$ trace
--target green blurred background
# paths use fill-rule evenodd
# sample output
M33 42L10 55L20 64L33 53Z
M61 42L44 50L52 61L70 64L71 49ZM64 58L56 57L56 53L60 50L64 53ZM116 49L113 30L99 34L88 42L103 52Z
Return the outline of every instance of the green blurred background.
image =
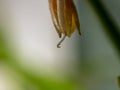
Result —
M120 7L120 1L118 0L74 0L79 15L82 35L80 37L77 32L73 33L72 37L65 40L60 49L56 48L56 44L59 40L57 35L52 24L48 4L48 0L0 0L0 90L119 90L117 78L120 74L120 41L120 11L119 13Z

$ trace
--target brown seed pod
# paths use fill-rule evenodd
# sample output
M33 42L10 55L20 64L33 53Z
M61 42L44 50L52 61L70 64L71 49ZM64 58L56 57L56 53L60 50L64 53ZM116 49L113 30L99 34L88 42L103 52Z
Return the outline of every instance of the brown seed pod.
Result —
M73 0L49 0L49 4L50 10L51 15L54 26L60 38L61 38L63 34L63 36L62 40L57 44L57 47L60 48L60 44L63 42L66 37L66 36L71 37L71 35L75 30L76 28L78 31L79 35L81 35L80 30L80 25L78 16L76 8L74 4Z

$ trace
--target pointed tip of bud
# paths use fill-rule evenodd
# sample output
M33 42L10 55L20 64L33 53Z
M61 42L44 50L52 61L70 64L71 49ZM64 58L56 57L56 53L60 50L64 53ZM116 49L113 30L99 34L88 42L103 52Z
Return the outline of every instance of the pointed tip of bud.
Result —
M65 40L66 36L65 34L64 36L61 40L57 45L57 48L61 48L61 46L60 46L63 41Z

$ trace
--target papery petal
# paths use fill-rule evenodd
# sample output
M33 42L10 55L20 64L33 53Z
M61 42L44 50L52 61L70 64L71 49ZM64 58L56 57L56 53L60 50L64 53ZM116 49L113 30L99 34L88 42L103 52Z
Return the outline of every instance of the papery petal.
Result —
M75 27L77 28L79 34L81 35L80 28L80 24L78 14L75 6L74 3L70 3L73 5L71 5L72 7L71 11L72 10L73 19L73 23L75 23ZM70 0L72 1L74 0Z
M61 38L62 34L59 23L58 18L57 5L57 0L49 0L49 5L52 19L54 26L60 38Z
M65 0L57 0L57 5L58 17L59 23L62 31L64 35L67 35L66 31L66 27L65 14Z

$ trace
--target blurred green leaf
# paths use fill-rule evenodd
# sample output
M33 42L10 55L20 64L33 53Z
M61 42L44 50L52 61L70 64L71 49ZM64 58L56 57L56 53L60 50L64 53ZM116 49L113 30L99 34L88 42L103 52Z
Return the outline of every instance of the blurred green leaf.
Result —
M32 85L37 86L35 87L39 89L37 90L42 90L40 89L45 90L75 90L76 86L75 82L74 82L67 80L64 81L54 80L54 78L48 77L43 78L43 77L36 75L33 74L27 71L23 68L22 69L21 65L16 61L20 59L16 56L15 51L12 51L11 48L13 47L10 47L7 41L8 39L5 37L6 35L1 27L0 34L0 59L2 59L5 64L6 62L6 66L7 65L19 75L24 79L23 81L25 80L27 82L25 83L26 82L20 82L26 85L27 86L29 86L30 83L32 83Z

